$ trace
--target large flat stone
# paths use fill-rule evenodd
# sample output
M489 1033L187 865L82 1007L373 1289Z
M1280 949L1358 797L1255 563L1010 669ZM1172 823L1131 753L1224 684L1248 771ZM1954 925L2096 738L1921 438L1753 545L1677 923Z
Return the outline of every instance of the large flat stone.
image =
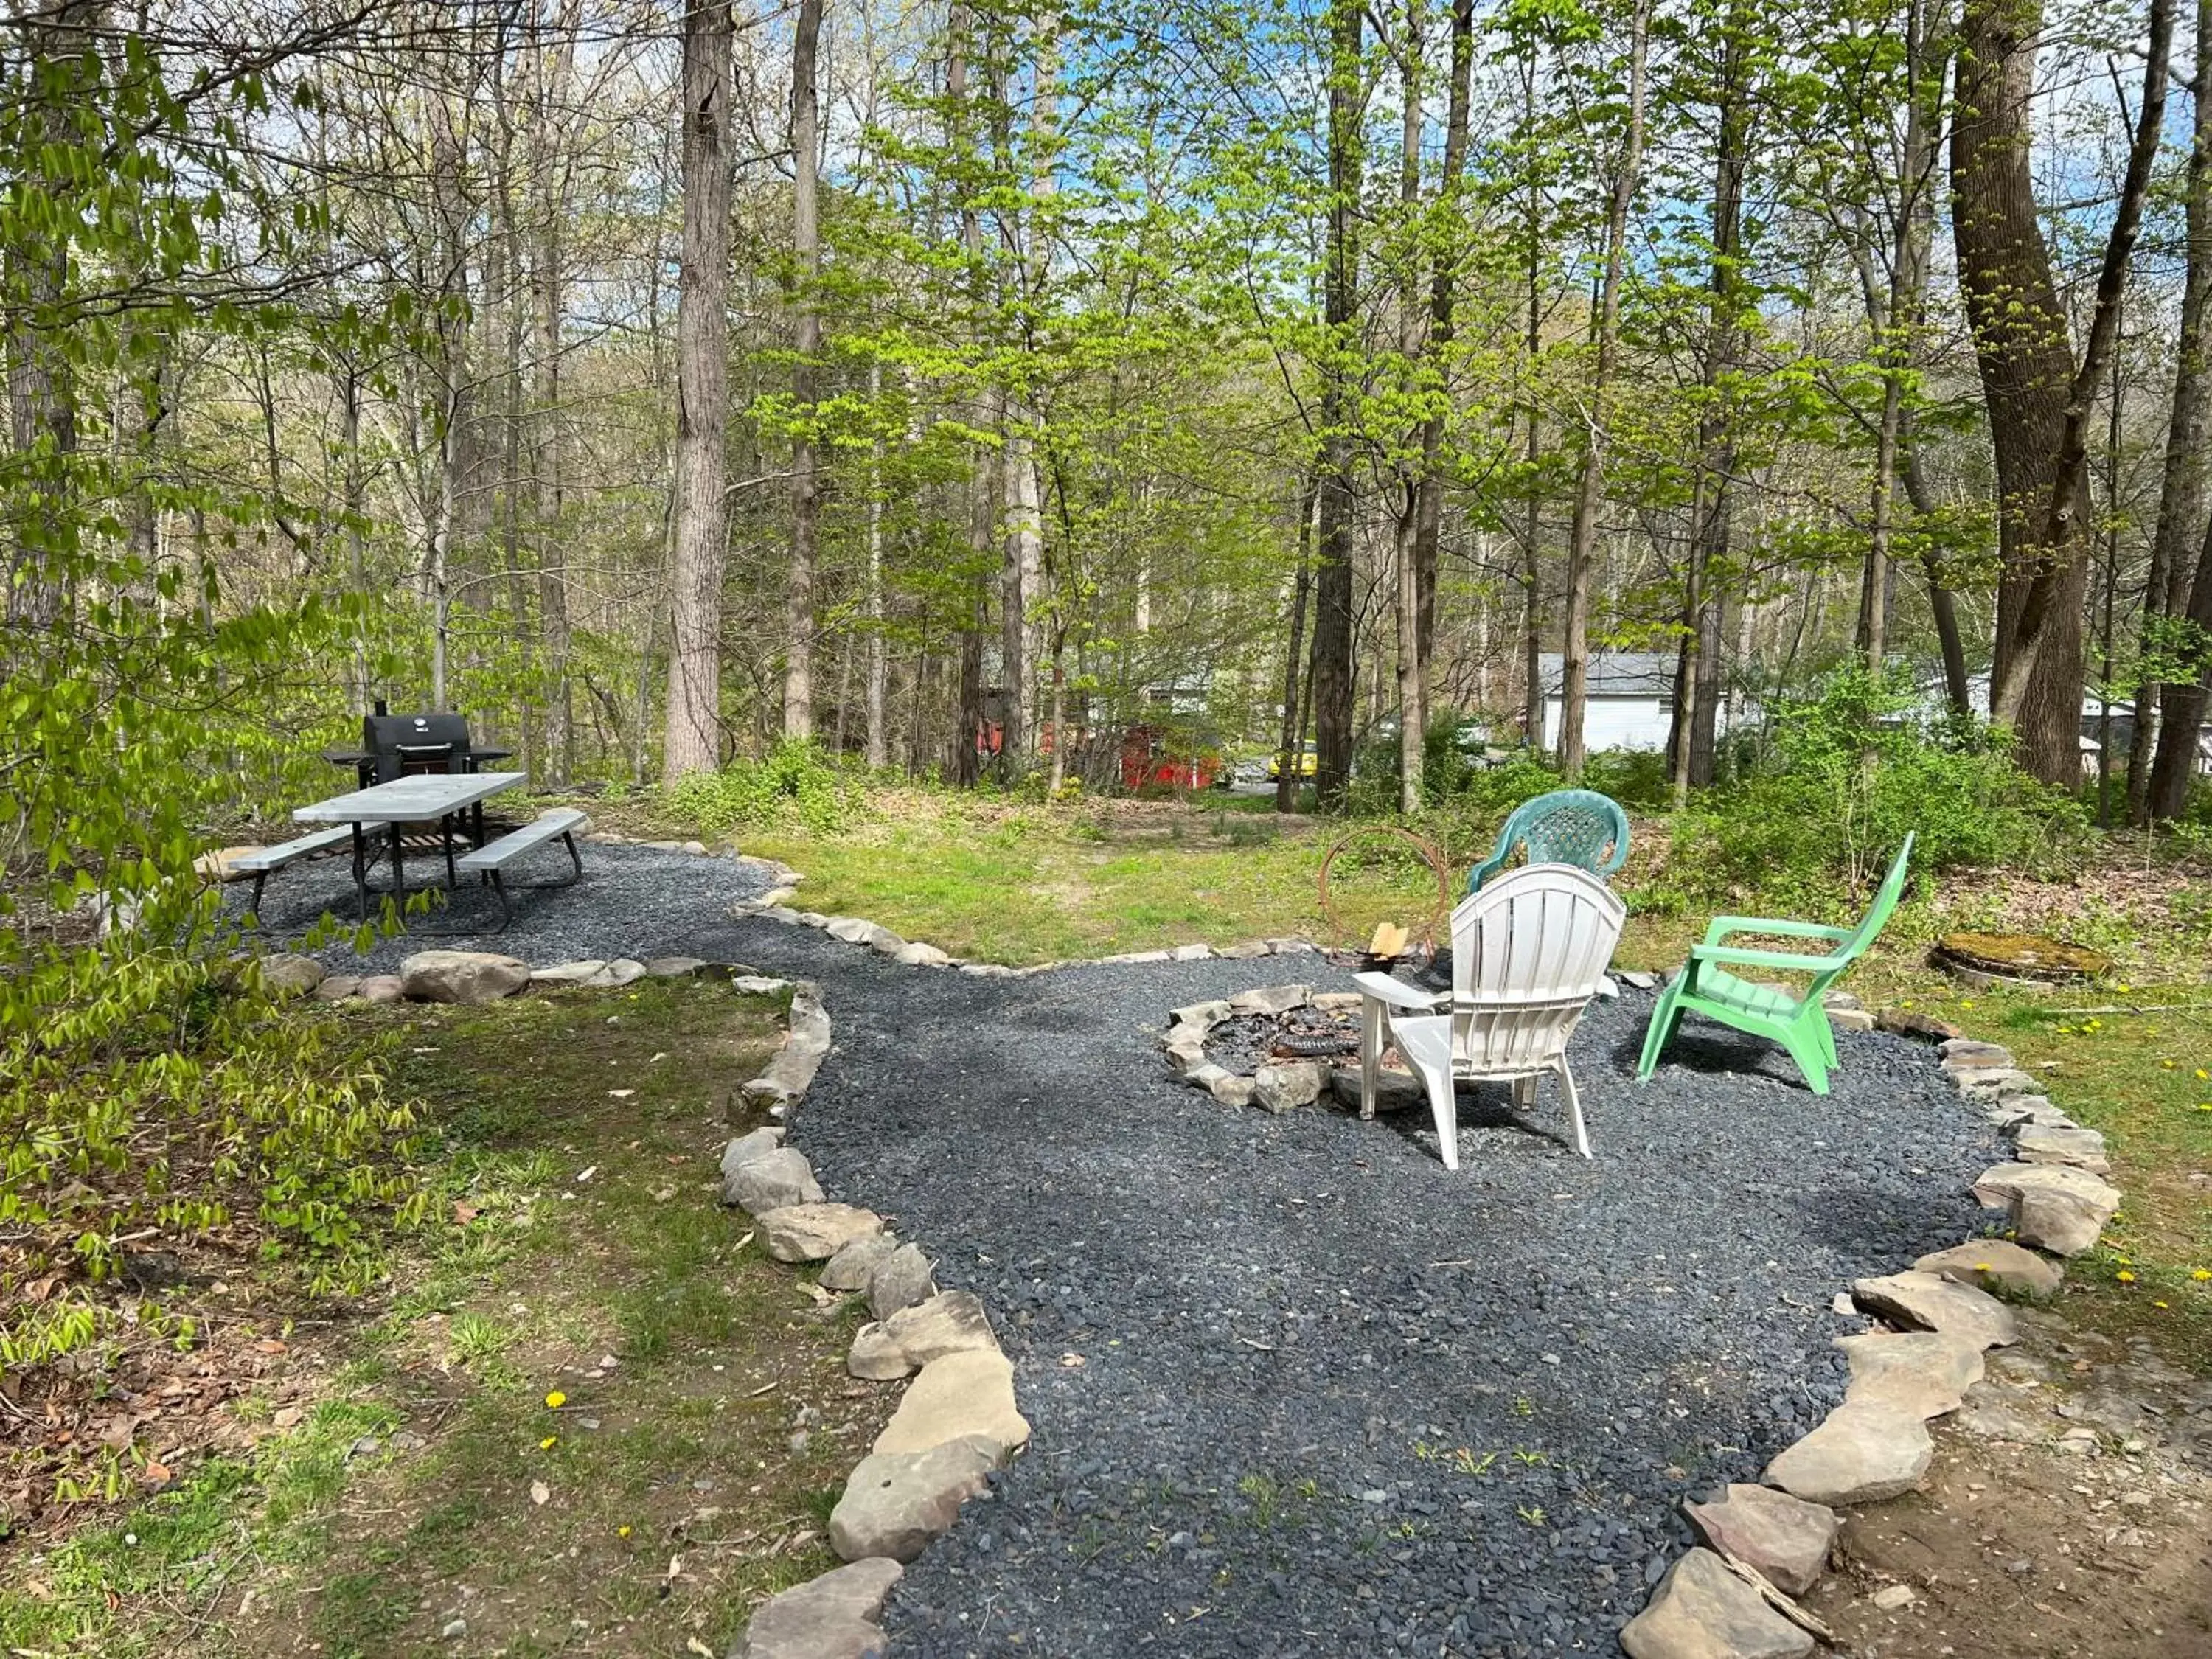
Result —
M1241 1014L1279 1014L1310 1000L1312 996L1310 985L1297 984L1256 988L1235 994L1229 1000L1233 1012Z
M2017 1323L2010 1310L1984 1291L1938 1275L1913 1270L1883 1277L1858 1279L1852 1285L1852 1298L1862 1310L1910 1328L1940 1332L1983 1347L2008 1346L2018 1340Z
M1740 1578L1711 1551L1696 1548L1676 1562L1661 1582L1648 1605L1620 1632L1621 1645L1632 1659L1802 1659L1814 1650L1811 1635L1771 1608L1755 1589Z
M295 953L278 953L259 958L260 978L264 988L274 996L298 996L314 992L327 977L326 969L313 957Z
M794 1149L781 1146L755 1152L724 1170L723 1202L740 1206L757 1218L792 1207L820 1204L824 1195L805 1156Z
M493 953L433 949L411 955L402 961L399 975L404 996L411 1000L452 1004L483 1004L514 994L530 982L531 970L527 964L514 957Z
M848 1562L878 1557L909 1563L956 1522L963 1502L987 1489L988 1474L1002 1462L1002 1448L981 1436L955 1439L921 1453L872 1455L856 1466L830 1517L829 1533L831 1547Z
M998 1343L982 1302L975 1293L965 1291L945 1291L890 1314L883 1322L886 1330L915 1366L924 1366L944 1356L972 1351L998 1351Z
M2078 1254L2093 1247L2120 1205L2120 1191L2092 1172L2069 1165L2017 1162L1991 1168L1974 1182L1974 1194L1986 1206L2008 1208L2015 1237L2021 1243L2064 1256Z
M1732 1482L1719 1502L1686 1504L1686 1512L1699 1531L1715 1547L1753 1568L1789 1595L1800 1595L1808 1591L1826 1571L1829 1553L1843 1521L1832 1510L1762 1486Z
M554 989L580 987L604 971L607 966L605 959L573 960L531 971L529 982L532 987L543 989Z
M902 1565L886 1558L871 1558L849 1564L769 1598L756 1609L730 1659L882 1659L888 1650L882 1632L876 1624L890 1590L903 1574Z
M1932 1273L1978 1288L2042 1299L2056 1292L2064 1275L2059 1265L2010 1241L2000 1239L1972 1240L1922 1257L1914 1263L1915 1271Z
M1993 1066L1956 1071L1951 1073L1959 1092L1970 1101L1996 1102L2011 1097L2039 1094L2041 1086L2036 1079L2027 1073L2014 1068Z
M728 1142L720 1160L720 1172L726 1179L737 1170L777 1150L783 1145L786 1131L780 1127L769 1127L753 1130Z
M1894 1334L1877 1332L1838 1337L1835 1344L1845 1352L1852 1371L1845 1403L1891 1406L1925 1419L1958 1410L1966 1391L1984 1375L1984 1351L1974 1343L1931 1330Z
M1887 1404L1855 1405L1846 1402L1809 1434L1774 1457L1763 1479L1808 1502L1831 1505L1880 1501L1917 1488L1932 1461L1933 1443L1922 1419L1915 1413Z
M769 1253L775 1260L789 1262L830 1260L857 1238L882 1231L883 1218L873 1212L842 1203L808 1202L757 1215Z
M1327 1081L1328 1068L1322 1061L1297 1060L1261 1066L1255 1074L1255 1097L1259 1104L1270 1112L1279 1114L1317 1101Z
M896 1413L871 1449L879 1454L921 1452L966 1436L979 1435L1011 1452L1026 1444L1031 1430L1014 1402L1012 1362L994 1348L953 1353L929 1362L908 1387Z
M2014 1138L2014 1155L2022 1162L2075 1166L2100 1176L2109 1174L2111 1167L2104 1136L2096 1131L2076 1127L2051 1127L2030 1122L2021 1127Z

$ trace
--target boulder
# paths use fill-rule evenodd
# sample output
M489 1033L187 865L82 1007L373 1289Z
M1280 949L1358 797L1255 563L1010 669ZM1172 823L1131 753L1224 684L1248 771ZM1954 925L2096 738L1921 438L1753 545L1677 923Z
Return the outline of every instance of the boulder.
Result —
M829 919L824 925L828 933L834 938L848 943L866 943L871 932L875 929L876 924L864 918L841 916Z
M1278 1114L1314 1103L1320 1096L1329 1069L1319 1061L1301 1060L1261 1066L1254 1076L1257 1102L1267 1110Z
M1954 1072L1952 1077L1960 1094L1969 1101L1995 1103L2012 1097L2038 1094L2041 1087L2037 1079L2026 1072L2008 1066Z
M1771 1460L1763 1479L1808 1502L1832 1505L1880 1501L1917 1488L1932 1461L1933 1443L1923 1420L1916 1413L1884 1403L1853 1404L1847 1401L1808 1434Z
M1716 1553L1696 1548L1678 1560L1662 1580L1647 1607L1620 1632L1620 1644L1631 1659L1802 1659L1814 1649L1812 1635L1771 1608L1757 1590L1734 1573Z
M1732 1482L1719 1501L1685 1505L1689 1517L1713 1547L1753 1567L1788 1595L1801 1595L1808 1591L1826 1571L1828 1557L1843 1521L1832 1510L1759 1486Z
M2010 1310L1984 1291L1939 1275L1914 1270L1884 1277L1858 1279L1851 1285L1853 1299L1863 1310L1909 1328L1941 1332L1982 1347L2008 1346L2018 1340L2017 1323Z
M900 1247L896 1240L885 1232L861 1237L853 1241L824 1265L817 1281L826 1289L842 1291L866 1291L875 1267Z
M1198 1027L1187 1025L1176 1027L1163 1046L1170 1066L1179 1075L1187 1076L1207 1064L1205 1055L1203 1034Z
M2015 1237L2021 1243L2062 1255L2075 1255L2094 1246L2121 1203L2121 1193L2095 1174L2069 1165L2019 1162L1994 1167L1974 1182L1974 1195L1986 1206L2008 1208Z
M1224 1072L1221 1077L1213 1080L1209 1086L1213 1097L1223 1103L1238 1107L1252 1104L1256 1094L1256 1082L1253 1078Z
M609 960L600 972L584 982L586 988L600 989L622 988L646 976L647 969L643 963L626 957Z
M848 1562L878 1557L908 1563L953 1525L963 1501L987 1490L988 1474L1002 1462L1000 1445L982 1437L963 1437L921 1453L870 1455L855 1467L830 1519L829 1535L832 1549Z
M885 1320L932 1297L935 1293L932 1261L917 1246L908 1243L884 1255L872 1269L865 1286L870 1311L877 1320Z
M2040 1299L2054 1294L2063 1281L2063 1271L2057 1263L2002 1238L1972 1240L1921 1257L1914 1264L1915 1271L1932 1273L1986 1291L2000 1291Z
M1955 1025L1914 1010L1885 1006L1876 1012L1876 1030L1936 1043L1964 1036Z
M722 1202L741 1207L756 1218L796 1206L805 1206L821 1203L823 1194L806 1158L794 1149L779 1146L749 1157L725 1171Z
M1277 1015L1311 1000L1311 987L1300 984L1257 988L1237 994L1230 999L1231 1009L1238 1014Z
M1014 1401L1012 1362L994 1348L951 1353L927 1363L908 1389L892 1418L871 1449L879 1454L921 1452L967 1436L979 1435L1012 1452L1027 1443L1030 1430Z
M1957 1411L1967 1391L1984 1374L1983 1350L1973 1344L1936 1331L1864 1333L1834 1339L1849 1359L1852 1376L1844 1398L1847 1404L1892 1407L1925 1419Z
M1217 1063L1202 1062L1181 1073L1182 1082L1193 1087L1212 1093L1218 1084L1236 1075Z
M908 942L895 954L894 960L903 965L942 968L950 965L952 959L949 953L936 946L924 942Z
M514 957L493 953L449 950L430 950L410 955L402 962L399 976L404 994L410 1000L452 1004L484 1004L516 994L530 981L531 971L527 964Z
M864 942L877 952L895 957L907 948L908 941L894 931L880 925L872 925L870 932L866 935Z
M1827 1016L1832 1027L1839 1030L1859 1032L1870 1032L1875 1029L1875 1015L1863 1008L1832 1006L1827 1009Z
M882 1632L875 1623L890 1589L903 1574L900 1564L886 1558L872 1558L852 1563L772 1596L756 1608L730 1659L882 1659L888 1650Z
M2082 1127L2047 1126L2030 1121L2021 1127L2014 1139L2015 1158L2027 1163L2075 1166L2100 1176L2109 1174L2111 1166L2102 1133Z
M1425 1084L1412 1073L1387 1066L1379 1069L1376 1088L1376 1112L1388 1113L1425 1104L1427 1097ZM1348 1108L1358 1109L1361 1092L1361 1071L1357 1064L1334 1067L1331 1078L1331 1091L1338 1101Z
M873 1212L842 1203L805 1202L757 1214L770 1255L786 1263L830 1260L856 1238L882 1232L884 1222Z
M998 1351L998 1343L981 1300L971 1291L944 1291L890 1314L884 1322L884 1328L915 1366L923 1366L945 1355L975 1351Z
M744 1165L767 1156L782 1146L786 1132L781 1127L757 1128L729 1141L720 1159L720 1169L725 1182Z
M374 1003L390 1003L402 1000L405 993L403 981L397 975L384 975L368 976L361 981L356 994L365 1001Z
M315 958L294 953L282 953L262 957L258 963L262 986L274 996L302 996L316 991L327 976L327 970Z
M360 976L335 975L326 975L313 988L313 994L318 1000L336 1001L351 998L358 992L363 981Z
M646 975L653 977L681 977L698 975L712 971L715 965L696 957L679 955L657 957L647 960L643 963Z

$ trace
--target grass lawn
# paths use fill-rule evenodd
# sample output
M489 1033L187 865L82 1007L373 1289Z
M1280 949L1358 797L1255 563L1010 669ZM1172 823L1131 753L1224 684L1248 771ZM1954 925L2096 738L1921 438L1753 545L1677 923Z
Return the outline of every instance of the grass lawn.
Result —
M440 1147L427 1168L443 1222L430 1241L404 1241L374 1306L347 1316L313 1305L272 1334L285 1357L263 1389L234 1406L259 1436L250 1453L188 1465L178 1486L47 1548L24 1540L0 1574L0 1652L100 1655L667 1654L725 1651L759 1595L836 1565L822 1536L830 1504L893 1402L842 1370L854 1311L819 1299L804 1277L770 1260L716 1200L729 1094L774 1042L775 1006L708 981L647 981L623 993L522 998L481 1009L347 1005L344 1018L385 1034L398 1090L415 1098Z

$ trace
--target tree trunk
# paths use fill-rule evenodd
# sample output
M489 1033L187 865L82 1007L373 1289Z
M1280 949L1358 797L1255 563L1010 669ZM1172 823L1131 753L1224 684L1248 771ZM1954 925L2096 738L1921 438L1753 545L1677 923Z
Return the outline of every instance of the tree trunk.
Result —
M1354 413L1353 382L1342 361L1332 361L1325 369L1320 402L1323 458L1316 554L1315 645L1312 685L1315 710L1317 803L1325 811L1341 807L1349 781L1355 712L1353 630L1354 448L1350 427ZM1358 298L1359 193L1364 161L1361 125L1363 9L1358 0L1330 0L1327 161L1330 189L1324 283L1324 316L1334 359L1353 351Z
M1991 696L1991 718L2014 727L2016 756L2026 770L2054 785L2078 787L2082 677L2081 607L2087 580L2087 422L2112 341L2163 111L2174 0L2153 0L2143 107L2100 274L2087 343L2077 366L2041 234L2030 169L2030 106L2042 0L1967 0L1961 21L1958 107L1952 134L1953 233L1997 462L2002 568Z
M1274 805L1278 813L1288 814L1296 811L1301 777L1304 732L1300 691L1304 639L1312 574L1312 550L1315 538L1318 482L1310 479L1302 494L1298 507L1298 557L1295 577L1289 641L1286 652Z
M1595 358L1589 395L1568 559L1559 749L1560 770L1569 783L1578 781L1584 764L1590 574L1603 482L1607 398L1618 350L1620 299L1625 266L1627 221L1641 164L1647 91L1646 78L1651 0L1638 0L1632 20L1626 126L1608 211L1601 289L1595 325Z
M866 766L876 771L889 764L886 720L888 660L883 578L883 500L885 447L880 434L872 443L866 520L867 583L866 599L869 627L865 696L865 756ZM871 364L869 380L871 403L880 406L882 393L881 363Z
M810 424L814 418L821 326L817 300L820 270L817 176L819 139L817 57L823 0L799 0L793 52L790 137L793 161L793 249L795 266L793 402L796 418ZM817 549L820 483L815 439L810 428L800 430L793 445L791 559L788 574L782 728L786 738L805 739L813 734L814 589Z
M1457 245L1458 200L1468 141L1473 40L1474 0L1452 0L1445 144L1438 186L1443 229L1436 257L1430 301L1429 349L1442 368L1453 335L1459 248ZM1414 557L1419 598L1417 639L1424 676L1432 673L1444 480L1439 464L1444 431L1443 412L1435 410L1424 422Z
M1399 807L1402 814L1418 811L1422 799L1426 686L1422 636L1422 616L1433 609L1425 599L1419 562L1419 519L1430 459L1425 421L1421 436L1421 465L1406 482L1394 536L1400 777ZM1398 56L1401 82L1400 198L1406 238L1399 293L1400 349L1409 383L1418 385L1425 346L1423 328L1431 319L1419 302L1419 252L1425 239L1416 234L1420 203L1422 0L1406 0Z
M2207 307L2212 296L2212 0L2197 0L2196 18L2191 148L2185 186L2186 270L2176 345L2176 364L2161 489L2143 610L2142 647L2147 659L2164 654L2172 619L2212 613L2212 537L2209 535L2192 575L2188 548L2204 512L2206 442L2212 421L2212 375L2207 373ZM2136 697L2128 782L2130 821L2178 817L2185 807L2189 783L2196 772L2204 699L2202 668L2194 678L2161 686L2147 678ZM2156 754L2153 760L2151 712L2154 693L2159 712Z
M720 757L720 635L726 539L725 510L727 342L726 299L731 185L727 125L733 21L727 0L688 0L682 39L684 240L679 276L677 357L678 395L672 583L673 605L663 774L665 783L717 765Z
M988 574L996 543L996 475L993 451L979 444L969 481L969 545L973 574L968 618L960 633L956 721L950 768L955 784L972 787L980 776L980 744L986 717L983 657L984 630L988 625ZM967 104L969 56L974 18L967 6L957 0L948 13L945 93L948 149L961 154L973 142ZM969 193L964 192L959 210L962 240L970 286L979 287L983 279L981 221ZM981 398L976 425L988 427L996 415L996 399L987 389ZM917 676L917 700L921 695L921 676ZM980 304L979 291L969 297Z

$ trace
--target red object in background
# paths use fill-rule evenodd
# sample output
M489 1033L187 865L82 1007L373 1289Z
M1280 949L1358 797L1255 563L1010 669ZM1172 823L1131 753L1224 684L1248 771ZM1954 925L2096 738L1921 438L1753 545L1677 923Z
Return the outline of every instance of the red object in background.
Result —
M1201 747L1184 755L1173 752L1172 734L1157 726L1134 726L1124 732L1121 753L1121 784L1133 792L1148 787L1197 790L1211 787L1220 772L1221 758L1218 752Z

